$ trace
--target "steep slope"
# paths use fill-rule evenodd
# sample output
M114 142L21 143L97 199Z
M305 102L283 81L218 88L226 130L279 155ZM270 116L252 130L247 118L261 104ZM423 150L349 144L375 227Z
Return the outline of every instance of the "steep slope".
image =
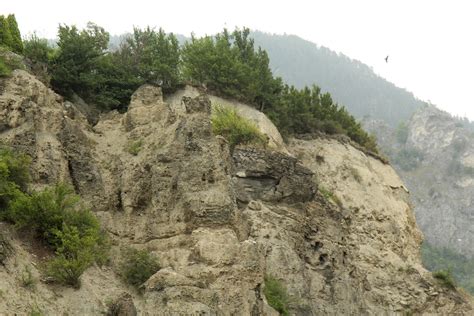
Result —
M310 86L315 84L321 87L323 91L329 92L335 101L347 107L350 113L359 118L369 115L375 119L381 119L393 126L397 126L399 122L406 120L424 103L414 97L412 93L398 87L375 74L371 68L361 62L352 59L342 54L338 54L325 47L317 45L293 35L283 35L269 34L256 31L250 35L255 39L256 45L266 49L270 58L270 65L275 75L280 76L288 83L299 87Z
M467 314L472 312L472 303L457 291L440 286L421 265L419 255L420 233L414 220L403 184L390 166L359 151L347 142L324 138L292 140L286 149L274 127L260 125L262 130L272 130L269 136L275 150L239 146L231 153L224 138L213 136L210 123L211 99L191 88L164 99L159 88L146 85L136 91L126 114L111 112L103 115L95 126L91 126L72 103L66 102L24 71L15 71L12 78L5 81L0 101L1 140L31 155L33 180L37 187L61 181L69 182L94 210L112 239L111 266L90 268L82 277L83 288L76 291L38 281L34 290L21 289L22 266L30 266L33 275L38 276L42 258L37 249L4 222L2 231L14 251L0 268L0 312L26 314L35 309L51 314L83 315L107 313L107 302L118 300L123 309L136 310L142 315L170 314L239 315L277 315L267 303L263 291L265 287L264 275L272 275L283 283L292 297L291 313L307 315L330 314L388 314L395 311L449 314ZM127 246L151 251L160 258L162 268L145 283L142 296L123 284L115 273L121 252ZM266 121L259 114L234 102L227 102L258 123Z
M428 241L439 247L448 247L469 257L474 257L474 250L472 246L474 242L474 214L472 197L474 193L474 158L473 133L459 121L447 113L432 106L427 106L416 112L403 129L399 129L399 133L403 133L406 139L397 139L396 131L380 123L368 122L365 126L379 132L385 130L385 137L380 137L381 144L391 155L395 166L411 191L415 206L417 220Z

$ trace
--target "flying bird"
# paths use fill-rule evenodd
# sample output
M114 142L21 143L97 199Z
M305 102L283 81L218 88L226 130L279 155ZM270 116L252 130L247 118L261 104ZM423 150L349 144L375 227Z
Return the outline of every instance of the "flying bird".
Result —
M387 55L385 59L386 63L388 63L388 60L389 56Z

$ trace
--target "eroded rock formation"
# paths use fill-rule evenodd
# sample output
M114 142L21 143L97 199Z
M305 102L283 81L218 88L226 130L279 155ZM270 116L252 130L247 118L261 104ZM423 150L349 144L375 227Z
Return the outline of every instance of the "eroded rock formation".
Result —
M68 181L94 210L113 241L111 267L91 267L82 277L82 287L77 291L39 282L35 292L28 292L17 283L24 265L31 266L34 276L39 275L37 267L40 260L8 225L1 223L3 230L12 237L15 259L7 259L5 268L0 266L0 289L4 300L0 300L0 310L6 313L27 313L35 305L46 314L88 315L112 312L105 302L113 302L118 313L146 315L277 315L267 303L263 292L265 275L272 275L284 284L292 298L291 313L298 315L348 315L363 314L378 315L396 312L467 314L473 311L469 299L458 292L441 287L421 265L419 254L421 235L416 225L403 184L390 166L368 156L351 146L332 139L292 140L286 148L275 128L264 124L261 130L271 130L272 150L238 147L231 153L225 139L212 135L210 109L213 99L180 91L164 100L159 87L143 86L133 96L127 114L112 112L103 115L93 127L82 114L25 72L15 71L0 99L1 140L33 156L32 172L35 186L42 186L61 181ZM159 258L162 268L145 283L143 295L139 295L120 281L115 272L121 249L128 246L149 250ZM242 115L253 110L247 107ZM252 112L249 118L259 116Z

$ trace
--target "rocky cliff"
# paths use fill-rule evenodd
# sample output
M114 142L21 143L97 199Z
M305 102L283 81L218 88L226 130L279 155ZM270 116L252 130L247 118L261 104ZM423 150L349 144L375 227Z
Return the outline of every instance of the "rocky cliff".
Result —
M70 183L96 213L112 240L112 258L109 266L89 268L81 278L82 287L77 290L39 282L33 290L21 286L21 275L27 266L35 278L41 279L40 269L44 254L35 242L18 234L6 223L1 223L2 234L9 245L9 257L0 268L0 311L5 314L27 314L34 309L49 315L94 315L108 312L107 304L116 301L120 315L253 315L278 315L267 303L264 293L264 275L272 275L285 285L291 297L291 315L378 315L398 313L443 314L472 314L470 298L454 290L443 287L420 265L419 247L422 239L409 204L407 190L390 166L357 150L348 142L322 137L310 139L293 139L284 145L277 130L262 114L244 105L201 94L191 87L164 98L158 87L142 86L133 96L128 111L122 114L115 112L105 113L93 127L75 104L63 100L26 72L16 70L11 78L2 82L0 101L0 137L2 141L31 155L34 187L41 187L61 181ZM238 147L231 153L224 138L212 134L210 115L212 104L225 104L236 107L241 114L255 121L270 140L269 148ZM159 257L162 268L143 285L142 295L122 283L115 272L120 253L126 246L149 250Z
M405 135L402 140L396 138L396 132L382 123L372 122L369 127L380 135L379 140L382 145L391 155L396 168L410 190L413 200L417 221L426 238L430 243L439 247L448 247L468 257L474 257L474 200L474 137L472 131L446 112L440 110L433 106L426 106L417 111L408 122L402 131Z

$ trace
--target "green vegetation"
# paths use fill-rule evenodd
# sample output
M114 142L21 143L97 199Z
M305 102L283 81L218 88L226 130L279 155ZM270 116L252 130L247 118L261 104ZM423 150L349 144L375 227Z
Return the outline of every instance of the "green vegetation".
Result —
M8 66L5 61L4 57L1 57L0 55L0 78L2 77L6 77L10 76L12 70Z
M138 250L132 248L125 250L123 257L123 262L121 268L121 273L123 278L125 282L137 288L138 288L160 269L159 263L157 258L145 250Z
M133 34L125 39L121 45L116 55L120 64L131 70L139 84L145 83L158 84L162 86L165 91L173 91L180 83L180 74L179 70L180 54L179 44L177 38L172 34L167 34L160 28L157 32L148 27L145 29L134 28Z
M70 187L60 184L38 192L26 193L29 178L28 169L29 160L25 155L15 154L10 150L2 148L0 153L0 219L14 223L18 229L27 228L56 252L56 256L47 265L47 274L54 280L60 283L79 287L79 276L94 262L101 263L105 262L107 257L107 241L98 221L90 211L80 207L78 198Z
M29 173L28 169L30 161L29 157L25 155L16 153L5 147L0 145L0 220L5 216L5 210L7 210L10 202L16 198L21 192L26 190L29 179Z
M282 87L281 79L274 78L268 66L269 60L266 52L260 49L255 50L253 40L249 38L249 29L244 29L243 31L235 30L231 35L225 28L224 31L212 37L208 36L197 39L193 36L190 42L186 43L183 49L183 75L186 80L196 84L202 84L212 91L222 95L253 104L261 110L273 104L278 97L277 93Z
M30 61L31 70L34 75L45 84L49 86L51 78L51 75L48 71L48 64L52 61L54 57L55 51L48 43L47 39L41 39L34 33L24 40L24 51L22 55Z
M11 50L16 53L21 54L23 51L23 45L20 32L14 15L12 13L6 17L4 15L0 15L0 46L3 46Z
M24 270L21 276L21 283L23 287L30 289L34 289L36 283L36 279L33 276L31 270L29 266L25 266Z
M233 149L236 145L243 144L253 144L263 146L267 145L267 139L258 129L254 123L238 115L234 108L218 106L213 108L212 118L211 119L213 132L217 135L221 135L229 141L230 148Z
M56 282L76 287L80 286L79 278L84 271L95 262L102 263L106 260L107 252L107 246L106 239L95 216L88 210L80 208L78 204L79 200L70 187L60 184L47 189L29 194L20 194L15 200L11 202L9 208L4 217L20 228L26 227L55 250L56 256L47 265L46 273Z
M56 91L67 97L71 97L74 92L86 101L97 105L106 110L115 109L125 109L129 102L131 94L143 83L160 84L165 91L172 91L180 82L179 63L180 57L178 41L172 33L168 35L161 29L157 32L149 28L143 30L135 28L133 34L127 38L115 52L107 51L110 35L101 27L89 22L86 29L80 30L73 26L60 25L58 33L58 49L48 59L51 75L51 84ZM43 52L39 58L34 60L44 60ZM45 46L41 44L42 52Z
M39 306L34 306L36 307L33 307L29 313L29 316L42 316L46 315L37 307Z
M318 186L318 190L324 198L328 201L333 201L337 206L342 207L342 203L340 199L332 192L324 187L320 185Z
M285 287L282 283L271 275L267 275L264 279L265 283L264 289L263 291L267 301L270 306L271 306L281 314L279 315L285 315L283 316L289 315L290 296L289 296Z
M86 29L80 30L73 26L60 25L58 33L58 48L52 51L45 41L34 37L25 42L25 53L33 62L43 63L47 62L53 88L59 93L67 97L77 94L87 102L97 105L105 110L115 109L122 110L126 109L132 93L143 83L160 84L166 92L173 91L181 85L187 83L204 86L213 93L245 102L266 113L285 136L323 132L329 134L344 134L370 151L377 152L375 138L364 131L361 126L346 109L336 104L328 93L322 94L320 88L316 86L300 89L284 84L281 78L274 77L269 66L270 61L266 52L256 47L248 29L236 30L231 33L226 30L214 36L199 38L194 37L181 48L176 37L172 34L166 34L161 28L157 31L147 28L142 30L137 28L113 51L108 50L109 34L99 26L89 23Z
M132 141L127 144L126 151L131 154L135 156L139 153L142 147L143 143L141 140L136 140L138 141Z
M435 277L439 279L448 286L456 284L473 294L474 294L474 258L468 258L448 248L438 248L425 242L422 246L421 251L423 262L427 269L431 271L437 271Z
M283 84L281 78L274 77L269 67L269 59L267 54L263 49L254 49L254 41L249 38L249 29L241 31L237 29L231 34L226 30L213 37L193 38L183 47L183 73L184 79L196 84L202 84L215 93L246 102L266 113L284 135L313 133L319 131L330 134L345 134L357 143L372 151L377 152L375 139L364 131L359 123L344 108L335 104L329 94L321 94L321 90L317 87L299 89Z
M437 279L445 286L449 288L455 289L456 288L456 284L453 278L452 274L450 270L439 270L441 271L436 271L432 273L433 277Z
M7 48L3 47L0 46L0 78L10 76L12 71L16 69L24 69L24 65L21 57L17 55L10 52Z

